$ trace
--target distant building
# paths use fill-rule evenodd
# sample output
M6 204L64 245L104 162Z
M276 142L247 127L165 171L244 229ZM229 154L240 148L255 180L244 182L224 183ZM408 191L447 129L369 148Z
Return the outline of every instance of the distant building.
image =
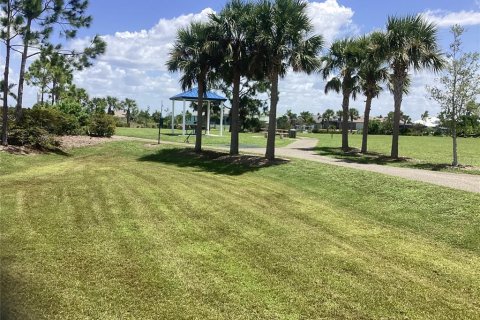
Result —
M114 116L120 118L126 118L126 113L127 115L126 111L122 110L115 110L114 112Z

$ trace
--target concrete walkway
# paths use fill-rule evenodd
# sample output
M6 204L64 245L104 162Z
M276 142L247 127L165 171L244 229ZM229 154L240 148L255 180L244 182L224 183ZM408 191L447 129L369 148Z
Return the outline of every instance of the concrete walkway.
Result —
M471 192L480 193L480 175L474 175L432 171L426 170L396 167L385 165L357 163L325 156L318 155L314 149L317 144L317 140L304 138L296 141L285 147L276 148L276 157L295 158L318 162L338 166L379 173L411 180L429 183L437 185ZM240 151L244 153L259 155L264 155L266 148L241 148ZM114 138L125 140L136 140L150 142L155 140L137 138L121 137ZM208 149L226 150L226 148L219 148L208 146ZM181 145L185 146L185 144L173 143L167 143L170 144Z

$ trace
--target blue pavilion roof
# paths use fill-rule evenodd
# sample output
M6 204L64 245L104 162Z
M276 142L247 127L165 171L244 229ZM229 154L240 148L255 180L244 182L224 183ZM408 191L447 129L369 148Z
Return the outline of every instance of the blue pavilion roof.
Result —
M198 88L194 88L192 89L178 94L170 98L170 100L185 100L196 101L198 98ZM211 91L207 91L204 95L204 100L209 101L226 101L227 99Z

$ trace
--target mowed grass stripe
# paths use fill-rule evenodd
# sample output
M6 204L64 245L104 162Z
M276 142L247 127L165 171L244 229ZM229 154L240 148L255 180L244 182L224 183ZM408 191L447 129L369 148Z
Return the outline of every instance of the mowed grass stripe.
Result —
M112 145L80 152L83 169L70 171L64 175L36 174L33 169L28 175L10 177L8 184L16 186L7 193L7 208L22 208L21 215L9 210L3 225L8 231L3 239L2 268L9 276L2 277L2 292L10 292L2 311L7 314L34 315L38 318L193 318L382 318L474 318L478 312L480 263L475 240L462 239L454 241L458 226L450 223L448 218L432 219L439 213L437 196L449 196L446 207L451 219L457 216L450 206L456 206L467 231L477 222L473 207L480 200L476 196L425 185L414 186L400 179L382 178L376 175L360 175L354 170L340 170L301 161L237 175L217 174L195 167L136 160L154 151L142 149L141 144L126 144L113 158L110 154ZM420 197L425 213L411 214L412 224L402 219L400 211L414 210L409 205L414 197ZM372 190L356 190L364 202L354 204L356 183L363 181ZM427 224L436 228L435 232L423 228L423 218L431 219ZM28 192L14 192L17 184L29 186ZM27 281L16 287L11 275ZM346 177L351 179L338 187L335 182ZM380 192L379 184L394 190ZM30 238L22 238L26 233L35 234ZM23 201L16 205L17 193ZM20 224L26 217L30 225ZM379 207L379 197L386 201ZM332 184L321 184L326 179ZM412 227L416 221L421 227Z

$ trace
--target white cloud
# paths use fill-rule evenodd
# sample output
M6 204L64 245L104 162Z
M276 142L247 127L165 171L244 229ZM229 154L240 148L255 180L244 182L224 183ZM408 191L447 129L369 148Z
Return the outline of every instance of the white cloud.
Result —
M434 23L440 27L449 27L455 24L459 24L463 26L476 25L480 25L480 11L463 11L453 12L441 10L429 10L423 13L425 18Z
M199 13L184 15L171 19L162 19L154 26L148 30L118 32L112 35L106 35L102 37L107 43L107 52L98 61L95 66L75 75L75 82L80 86L86 88L91 95L96 96L115 95L119 97L130 97L136 99L142 107L149 105L153 108L158 108L162 100L166 104L169 97L179 92L180 88L178 81L179 75L169 73L165 66L169 51L175 39L178 28L187 26L191 21L205 21L213 10L208 8ZM354 13L352 9L338 4L336 0L327 0L323 2L312 2L308 4L307 11L314 27L314 32L322 34L328 43L340 35L356 33L357 29L352 20ZM283 90L280 107L286 103L296 100L299 92L309 92L317 80L314 76L298 75L290 75L282 83L287 84L289 90ZM71 46L80 49L86 45L91 39L78 39ZM297 81L292 87L292 81Z
M323 35L327 43L331 43L334 38L339 37L339 33L343 33L346 35L353 35L358 33L358 29L352 20L354 13L352 9L338 4L337 0L327 0L324 2L310 2L307 7L307 13L314 27L314 32Z

